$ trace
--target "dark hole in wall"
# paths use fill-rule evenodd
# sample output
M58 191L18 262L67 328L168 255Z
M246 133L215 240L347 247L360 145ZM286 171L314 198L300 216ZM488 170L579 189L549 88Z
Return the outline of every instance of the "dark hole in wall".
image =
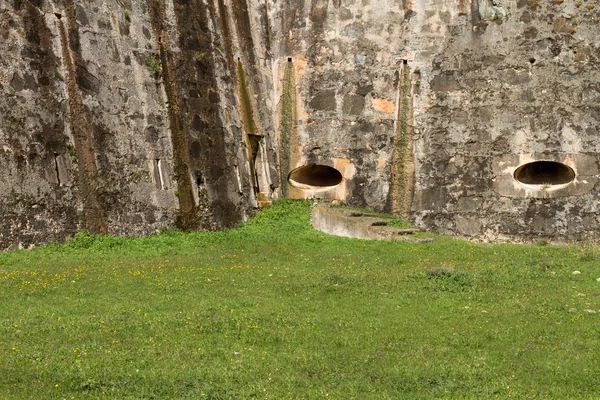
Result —
M517 181L526 184L543 185L547 184L552 185L565 184L571 182L575 177L575 173L572 168L562 163L551 161L535 161L521 166L515 170L514 177Z
M292 57L288 57L288 62L292 62L293 61Z
M294 170L289 174L288 179L292 185L306 185L316 187L332 187L338 185L343 179L342 174L335 168L323 165L312 164L300 167Z

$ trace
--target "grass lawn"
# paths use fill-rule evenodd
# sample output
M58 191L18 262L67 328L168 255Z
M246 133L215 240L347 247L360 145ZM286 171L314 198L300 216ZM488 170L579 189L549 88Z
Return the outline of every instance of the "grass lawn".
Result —
M310 229L308 202L279 201L239 229L208 233L168 232L160 236L133 239L80 235L64 244L0 254L0 399L83 399L100 398L123 399L261 399L315 398L354 399L494 398L537 399L600 398L600 281L600 261L589 247L474 244L446 237L435 237L432 243L382 242L337 238Z

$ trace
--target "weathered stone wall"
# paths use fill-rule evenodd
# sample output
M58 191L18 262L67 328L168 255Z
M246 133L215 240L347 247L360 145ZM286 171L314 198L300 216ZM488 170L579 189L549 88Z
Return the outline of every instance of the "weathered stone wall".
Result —
M281 146L287 152L282 158L282 176L286 176L292 170L305 164L319 164L334 167L342 173L344 181L332 190L299 190L288 185L288 195L293 198L318 197L382 209L389 202L391 162L395 151L400 77L403 66L402 57L410 56L404 49L402 17L404 13L400 2L316 1L297 1L284 3L273 16L274 46L280 54L274 61L275 76L279 79L278 94L283 105L288 97L293 97L294 115L288 115L280 109L280 119L293 117L293 124L280 124ZM286 71L293 69L294 86L287 83Z
M331 190L289 190L292 197L324 197L408 216L420 227L482 240L575 239L598 227L597 199L599 103L598 64L600 53L600 5L596 1L578 2L497 0L415 2L407 1L319 1L289 2L275 17L281 54L277 65L281 81L287 57L293 57L295 83L296 125L289 135L289 169L314 162L339 168L344 177L343 183ZM521 164L535 160L559 161L575 170L575 180L566 186L522 185L512 175ZM285 83L279 85L285 99Z
M418 167L413 215L418 225L478 239L509 240L543 237L558 239L574 239L598 227L597 209L598 141L600 99L598 66L600 54L600 22L597 2L527 1L496 1L498 8L491 7L491 2L481 0L472 6L471 20L462 24L451 22L441 27L447 32L443 51L430 55L428 62L431 68L421 81L420 90L426 97L420 101L415 119ZM521 164L534 160L558 161L571 166L576 172L575 181L566 187L526 187L513 178L514 171Z
M81 229L127 235L145 234L160 228L177 224L184 228L215 229L232 225L246 218L257 204L250 180L247 146L238 111L238 78L232 55L233 34L224 28L225 20L234 18L227 7L195 1L174 3L167 0L131 1L72 1L24 0L2 1L0 5L0 141L2 145L0 188L1 248L27 247L32 244L62 239ZM256 48L246 46L240 57L251 57Z
M600 123L600 5L597 1L513 0L402 1L394 0L0 0L0 168L0 248L17 248L64 238L81 229L127 235L145 234L173 224L188 229L218 229L244 220L264 201L280 197L329 199L404 215L423 228L484 240L515 240L542 237L571 240L597 228L598 131ZM513 172L527 161L557 161L572 168L576 179L566 186L524 185L513 178ZM332 187L288 184L290 172L313 163L334 168L341 174L342 182Z

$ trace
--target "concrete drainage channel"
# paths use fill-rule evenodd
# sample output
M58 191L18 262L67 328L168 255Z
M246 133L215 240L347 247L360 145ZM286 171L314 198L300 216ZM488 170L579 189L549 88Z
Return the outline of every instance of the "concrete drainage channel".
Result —
M311 223L314 228L320 231L331 235L362 239L373 240L408 241L416 243L424 243L433 241L429 238L415 238L410 235L416 232L421 232L421 229L404 229L387 226L389 220L368 214L341 208L333 208L327 205L318 204L312 208L311 215Z

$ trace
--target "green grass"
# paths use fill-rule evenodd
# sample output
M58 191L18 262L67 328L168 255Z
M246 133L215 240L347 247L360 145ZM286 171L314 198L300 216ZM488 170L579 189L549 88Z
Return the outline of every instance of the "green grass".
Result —
M33 250L0 254L0 399L108 398L115 399L249 399L328 398L343 399L507 398L530 399L600 398L600 265L600 260L577 247L474 244L446 237L437 237L429 244L365 241L328 236L309 228L309 204L280 201L240 228L212 233L183 233L174 231L141 240L82 234L62 245L51 245Z

